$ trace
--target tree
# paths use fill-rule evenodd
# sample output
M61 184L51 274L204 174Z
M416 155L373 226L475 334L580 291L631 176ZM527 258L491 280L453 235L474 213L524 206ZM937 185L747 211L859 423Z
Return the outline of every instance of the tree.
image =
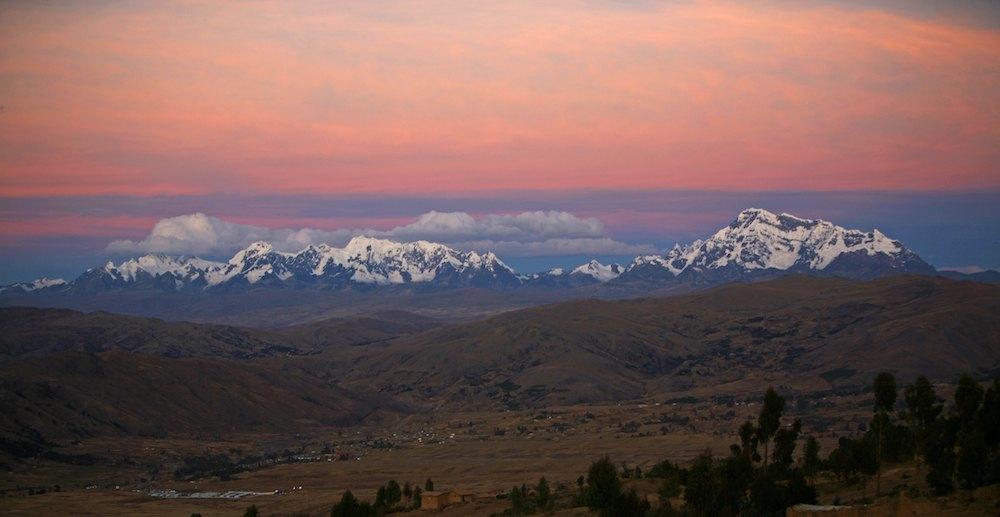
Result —
M749 488L748 504L749 515L779 515L784 508L784 492L772 473L765 471L755 479Z
M397 507L402 500L403 490L397 481L391 480L384 485L378 488L374 507L383 511L392 509Z
M980 429L985 445L989 451L987 461L987 475L986 484L995 484L1000 483L1000 377L996 377L993 381L991 386L986 390L983 401L980 418Z
M1000 445L1000 377L996 377L993 381L992 385L986 390L981 411L981 426L986 446L993 448Z
M774 440L775 445L773 457L775 464L783 470L787 470L794 462L793 456L796 445L796 441L801 430L801 421L797 418L790 427L786 428L780 429L775 433Z
M815 488L810 484L806 480L800 471L793 471L786 483L784 488L785 496L784 506L789 507L798 504L817 504L817 493Z
M739 435L741 442L741 450L742 454L752 461L758 461L756 449L757 447L757 431L752 422L750 421L745 421L741 426L739 430Z
M780 427L780 421L786 401L774 391L773 387L769 387L765 394L762 408L758 418L757 435L759 442L764 444L765 450L764 459L765 467L768 465L769 443L771 439Z
M331 510L330 517L373 517L377 514L372 506L367 502L361 503L354 497L349 489L343 495L341 499Z
M880 479L883 450L883 444L885 437L885 428L891 423L889 417L893 410L897 396L896 382L894 376L887 372L881 372L875 377L873 389L875 397L875 404L874 409L876 414L873 422L876 426L876 497L880 496Z
M667 460L664 460L654 465L653 465L645 475L648 478L662 478L677 477L681 468Z
M586 501L589 508L593 510L599 510L612 507L615 501L621 494L621 483L617 470L608 457L604 457L591 465L588 471L587 478Z
M404 484L403 491L403 495L406 501L408 502L412 499L413 490L409 482L407 480Z
M711 516L718 515L720 487L720 480L714 473L714 461L709 451L705 451L695 461L690 468L684 494L685 508L694 516Z
M897 390L895 378L890 372L881 372L876 377L874 381L873 388L875 399L875 410L885 412L892 412L894 407L897 396Z
M836 473L842 482L851 483L858 481L862 483L863 499L866 486L866 481L868 477L874 474L876 470L874 448L869 434L859 439L853 439L846 437L840 437L838 441L838 447L829 454L828 463Z
M814 436L808 436L804 445L803 460L803 470L805 474L811 478L818 472L821 465L821 461L819 456L820 446L818 442Z
M402 491L400 485L395 480L391 480L386 484L385 491L385 498L386 506L392 508L401 501L402 495Z
M851 448L854 441L846 437L839 437L837 448L830 452L827 460L827 464L836 475L841 482L847 482L853 479L856 473L856 467L853 461L853 454Z
M424 491L433 491L434 489L434 485L433 481L429 478L428 478L425 483Z
M929 447L928 452L927 462L929 466L929 471L926 477L926 481L932 490L936 495L946 495L954 490L953 474L955 469L956 457L953 447L953 443L946 445L946 439L941 436L936 436Z
M649 502L639 497L634 488L625 493L621 493L617 496L609 507L601 509L600 514L603 517L609 517L632 516L640 517L646 514L651 508Z
M908 426L903 423L890 423L885 424L885 433L883 441L882 456L884 462L900 462L908 460L914 457L915 453L915 439L913 430Z
M333 506L331 513L331 517L345 517L349 515L354 515L356 509L359 505L357 500L353 495L351 491L347 490L342 496L341 500Z
M985 391L981 387L970 375L966 374L961 376L954 396L955 400L958 419L960 426L960 430L964 432L976 423L976 417Z
M984 486L987 480L987 467L988 451L982 433L977 429L963 435L960 446L956 464L956 476L961 487L966 490Z
M660 498L660 504L655 513L651 514L655 517L672 517L679 514L674 509L669 499L664 499Z
M679 480L676 476L672 476L663 480L658 491L658 495L661 501L661 502L678 496L681 494L681 487Z
M862 491L863 499L866 499L865 492L866 494L867 481L872 476L877 474L878 468L875 450L875 444L867 435L858 440L854 440L855 444L853 448L853 461L856 466L856 471L862 476Z
M981 427L983 420L982 403L986 394L980 385L968 374L961 376L954 396L957 420L957 442L959 446L959 451L955 459L955 475L962 489L969 489L977 487L984 483L987 477L986 473L988 454L985 443L985 437Z
M524 515L532 513L533 509L526 486L519 487L513 486L508 495L511 506L511 513L515 515Z
M718 480L717 513L727 515L736 515L741 513L744 508L748 489L755 476L755 469L751 460L742 455L734 455L715 463L714 475Z
M931 384L925 376L919 376L913 384L906 387L904 391L904 397L907 408L905 418L910 425L912 431L917 452L917 472L919 478L921 465L921 459L925 459L928 453L928 443L931 438L930 434L933 430L935 423L942 411L943 407L938 401Z
M254 505L252 505L246 509L244 513L244 517L258 517L259 513L258 508Z
M549 484L545 478L541 477L536 487L537 501L538 506L546 509L550 506L551 500L551 490Z
M420 487L416 486L413 490L412 503L414 507L420 507L422 503L422 491Z

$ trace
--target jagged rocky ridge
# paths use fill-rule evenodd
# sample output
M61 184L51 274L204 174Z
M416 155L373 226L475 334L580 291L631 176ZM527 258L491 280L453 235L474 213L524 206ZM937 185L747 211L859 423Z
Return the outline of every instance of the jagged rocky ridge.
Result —
M676 246L663 255L638 256L628 266L591 261L571 270L554 269L542 274L519 275L493 253L461 252L440 244L423 241L404 243L362 236L353 238L342 249L326 245L310 246L296 253L278 252L267 242L257 242L238 252L227 262L153 254L89 270L72 282L44 279L5 287L3 293L56 292L89 292L133 288L153 288L176 291L192 290L203 291L256 287L331 288L412 284L451 287L511 288L520 286L565 287L604 283L639 283L690 282L706 284L792 272L842 276L852 278L870 278L906 273L933 274L935 270L907 247L876 230L868 232L847 229L822 220L810 220L754 208L742 211L732 223L707 239Z
M904 273L933 274L936 270L899 242L888 237L876 229L869 232L847 229L822 220L803 219L786 213L777 215L762 209L754 208L742 211L733 222L704 241L699 240L685 246L677 245L664 255L639 256L629 266L625 274L637 279L676 278L726 280L776 272L818 273L856 278L870 278Z

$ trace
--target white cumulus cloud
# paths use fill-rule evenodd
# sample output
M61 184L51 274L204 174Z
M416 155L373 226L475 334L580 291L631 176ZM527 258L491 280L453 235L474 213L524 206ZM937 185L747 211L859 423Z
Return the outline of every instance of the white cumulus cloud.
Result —
M155 253L226 256L258 240L270 242L278 251L296 252L313 243L339 246L355 235L366 235L402 241L425 240L444 243L462 250L494 251L502 256L534 256L638 254L656 252L651 246L624 243L608 237L603 224L595 218L583 218L562 211L537 211L514 214L490 214L477 219L464 212L442 212L432 211L419 216L411 223L383 231L371 229L341 229L329 231L308 228L296 229L277 229L230 222L200 213L176 216L159 220L148 235L140 240L115 240L106 247L109 252L120 254Z
M660 253L654 246L642 244L629 244L606 237L600 238L555 238L529 242L484 240L460 242L452 244L458 249L472 249L480 251L493 251L501 256L528 257L587 255L635 255Z
M326 231L306 228L302 229L275 229L259 226L228 222L202 213L196 213L162 219L156 223L150 233L143 240L115 240L106 247L111 253L155 253L221 255L232 253L256 241L268 241L280 251L298 251L310 244L327 243L341 243L357 232L350 230Z
M461 239L499 239L517 241L534 241L552 238L595 238L604 236L605 230L603 224L595 218L580 218L568 212L552 211L542 211L526 212L514 215L503 215L491 214L477 220L465 212L441 212L431 211L420 216L412 223L384 232L385 236L407 239L420 239L450 241Z

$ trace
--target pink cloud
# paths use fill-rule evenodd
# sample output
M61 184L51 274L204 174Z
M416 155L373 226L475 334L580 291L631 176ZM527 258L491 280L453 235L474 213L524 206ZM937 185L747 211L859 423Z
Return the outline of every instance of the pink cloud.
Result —
M135 4L128 8L51 9L30 4L10 5L0 30L8 43L0 51L0 76L5 92L0 122L0 196L127 194L140 195L219 192L350 193L446 193L504 189L691 188L726 189L959 189L1000 187L1000 98L995 92L1000 73L1000 32L860 8L698 2L658 5L647 10L605 9L579 4L508 3L488 9L461 2L430 7L416 1L363 7L325 4L230 6L196 2Z
M158 219L153 217L114 215L108 216L68 215L45 215L41 216L26 214L20 217L0 220L0 242L8 243L16 241L26 236L39 237L56 236L97 237L118 238L124 236L138 236L144 234Z

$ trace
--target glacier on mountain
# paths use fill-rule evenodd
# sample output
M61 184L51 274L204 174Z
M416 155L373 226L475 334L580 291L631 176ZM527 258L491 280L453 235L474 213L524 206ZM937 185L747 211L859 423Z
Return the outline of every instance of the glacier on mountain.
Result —
M432 282L438 279L458 284L462 278L489 283L488 278L503 282L517 279L514 271L493 253L461 252L440 244L421 241L402 243L382 239L361 236L351 239L342 249L326 245L309 246L297 253L278 252L267 242L255 242L237 252L226 262L215 262L197 258L175 257L153 254L127 260L117 265L110 261L102 269L89 271L84 275L103 276L103 282L130 284L170 275L179 287L198 286L205 288L240 282L252 285L270 281L286 282L295 280L316 283L325 280L380 285Z
M698 240L686 246L677 245L663 256L651 255L637 257L630 265L627 271L646 266L663 268L675 277L687 272L704 272L713 270L732 269L750 272L757 270L798 271L824 271L840 258L860 254L870 257L882 256L888 268L924 270L930 268L914 253L876 229L869 232L847 229L823 220L804 219L786 213L776 214L755 207L741 212L734 221L704 241Z
M269 242L257 241L236 252L226 263L191 257L151 254L91 269L72 282L44 279L2 287L3 292L49 291L56 286L84 292L137 286L171 290L204 290L244 286L339 287L353 285L383 286L413 284L509 288L528 284L549 287L572 287L597 283L622 282L667 282L677 279L696 279L704 283L717 283L768 272L811 272L861 278L903 273L931 273L935 270L909 249L876 229L868 232L843 228L827 221L807 219L753 208L742 211L733 222L708 238L685 245L677 245L662 255L640 255L625 267L593 260L572 269L555 268L542 274L519 275L492 252L459 251L442 244L425 241L399 242L365 236L354 237L341 248L323 244L309 246L296 253L279 252Z

